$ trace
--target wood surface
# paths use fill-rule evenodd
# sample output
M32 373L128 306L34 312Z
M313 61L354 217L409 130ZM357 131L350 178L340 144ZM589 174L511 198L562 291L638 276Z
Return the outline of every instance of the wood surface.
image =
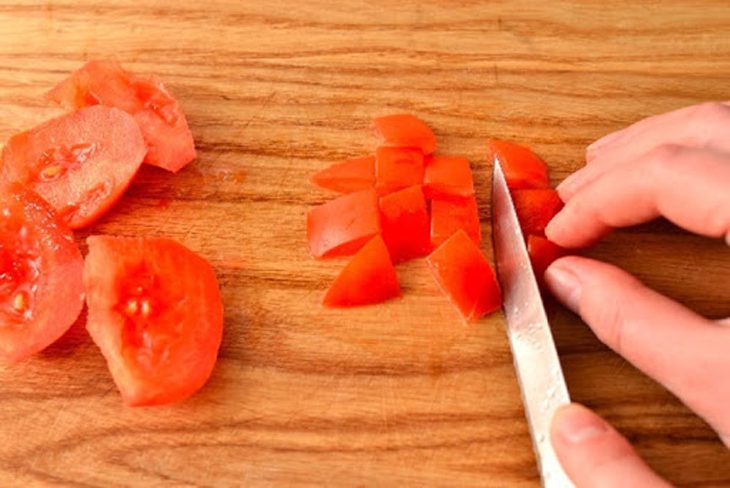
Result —
M416 113L434 127L442 153L468 155L475 169L484 236L489 236L489 167L483 162L487 136L515 139L533 147L549 161L556 183L582 165L586 144L639 118L707 100L727 99L730 82L730 10L726 1L641 2L631 1L304 1L76 1L30 2L0 2L0 140L59 113L44 100L44 92L88 59L115 58L132 70L158 73L182 102L199 148L199 160L177 175L145 166L121 203L88 233L172 236L211 260L219 276L226 310L225 333L219 363L208 385L190 401L167 408L131 409L123 407L100 354L79 322L61 341L36 358L0 372L0 486L266 486L270 485L361 486L538 486L538 479L501 313L465 327L436 286L422 260L398 267L406 297L387 305L347 311L327 311L317 304L345 261L316 262L308 256L305 239L306 209L333 196L308 186L309 175L335 160L371 152L375 144L368 125L373 116L404 111ZM551 302L549 310L572 398L593 407L621 430L660 474L679 486L730 486L730 455L707 426L665 390L604 347L576 317ZM633 272L659 290L711 317L730 316L730 251L720 242L691 236L664 222L617 233L590 252ZM491 255L489 237L482 246Z

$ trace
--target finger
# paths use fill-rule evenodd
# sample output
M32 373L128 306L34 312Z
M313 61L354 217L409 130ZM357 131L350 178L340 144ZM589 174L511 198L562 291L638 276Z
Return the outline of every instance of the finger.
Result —
M713 426L717 432L726 437L730 432L730 418L727 414L727 407L730 403L730 342L730 328L721 326L702 317L648 288L627 273L613 266L585 258L573 256L559 259L548 268L545 277L548 287L559 299L583 318L600 340L647 374L661 383Z
M578 403L564 406L556 412L551 428L551 440L559 460L568 475L577 487L608 488L631 487L662 488L671 486L656 475L637 454L627 440L599 416Z
M546 228L547 238L564 247L573 248L585 246L595 241L613 228L639 224L661 216L690 231L712 237L727 237L730 229L730 157L710 150L688 148L677 146L661 146L637 160L629 167L612 169L593 182L583 187L571 198Z

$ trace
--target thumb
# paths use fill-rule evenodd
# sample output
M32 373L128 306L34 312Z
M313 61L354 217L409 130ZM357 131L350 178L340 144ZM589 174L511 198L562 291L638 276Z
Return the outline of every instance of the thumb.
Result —
M582 405L571 404L558 409L552 423L551 440L559 460L568 475L578 488L622 488L626 487L663 488L671 486L655 474L637 454L629 442L603 419Z

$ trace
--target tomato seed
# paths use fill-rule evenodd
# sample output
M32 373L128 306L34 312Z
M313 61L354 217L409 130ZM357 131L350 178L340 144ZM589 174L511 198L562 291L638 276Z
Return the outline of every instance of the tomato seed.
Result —
M23 313L27 311L29 306L29 298L27 292L20 292L15 295L13 302L13 309L19 313Z
M40 175L42 179L47 181L56 179L63 173L64 169L61 165L53 165L45 168L41 171Z

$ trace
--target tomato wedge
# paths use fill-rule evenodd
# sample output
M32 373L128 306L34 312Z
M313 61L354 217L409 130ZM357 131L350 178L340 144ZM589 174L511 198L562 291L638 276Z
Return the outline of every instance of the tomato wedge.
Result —
M428 257L427 261L440 286L467 321L475 321L487 314L500 308L502 303L501 291L495 273L475 242L463 231L463 230L459 230Z
M426 155L433 153L436 148L436 139L432 131L422 120L411 114L395 114L374 119L374 126L376 135L379 139L382 146L417 148Z
M63 335L77 319L83 307L84 295L82 279L83 259L71 232L63 222L58 219L53 210L41 197L17 184L0 185L0 360L7 363L18 362L44 349Z
M393 261L396 263L427 255L431 251L430 234L430 221L425 197L420 186L413 186L385 196L380 199L380 206L383 237Z
M531 260L533 271L539 282L542 284L544 275L546 270L552 262L561 257L566 255L567 251L544 237L533 235L528 235L527 242L528 252Z
M502 166L509 189L542 188L550 188L549 180L548 167L543 160L528 148L508 141L492 139L488 143L489 151L488 162L498 159Z
M318 258L350 255L355 253L375 235L380 233L381 229L378 205L378 196L374 189L344 195L311 209L307 216L307 233L310 251L313 256Z
M418 149L388 147L379 147L376 151L375 174L376 172L376 188L381 196L410 186L423 184L424 175L424 165L423 154Z
M544 235L545 228L550 221L563 207L563 203L556 191L552 189L524 189L512 191L512 197L521 226L524 235L532 234L539 235Z
M33 189L52 205L64 221L73 229L85 227L100 217L121 197L139 168L146 152L144 141L138 125L130 115L119 109L100 106L94 106L51 120L30 130L11 137L3 151L0 178L7 182L19 182Z
M48 98L70 109L77 109L99 104L119 108L133 115L139 124L149 149L144 162L175 172L179 171L196 157L195 145L185 116L178 102L166 88L158 77L135 75L125 70L116 62L91 61L75 72L49 92Z
M459 199L434 199L431 203L431 242L434 249L438 247L459 230L464 230L469 237L477 244L481 242L481 228L478 209L475 197Z
M312 183L322 188L331 190L342 193L349 193L364 190L375 186L375 160L374 156L367 156L363 157L350 159L335 164L316 173L312 178Z
M357 306L379 303L392 298L400 296L401 292L396 273L390 258L386 244L379 235L372 238L352 259L344 268L328 290L323 301L324 306L333 308Z
M222 336L223 308L215 272L207 261L175 241L161 238L117 238L106 236L91 236L87 240L89 251L84 268L83 278L87 294L88 312L87 330L105 357L114 380L126 404L133 406L166 404L182 400L192 395L206 383L215 365Z
M444 199L452 197L460 197L464 198L474 195L474 187L472 173L469 162L466 158L449 156L434 156L427 158L425 167L424 188L424 192L429 199L438 198Z

